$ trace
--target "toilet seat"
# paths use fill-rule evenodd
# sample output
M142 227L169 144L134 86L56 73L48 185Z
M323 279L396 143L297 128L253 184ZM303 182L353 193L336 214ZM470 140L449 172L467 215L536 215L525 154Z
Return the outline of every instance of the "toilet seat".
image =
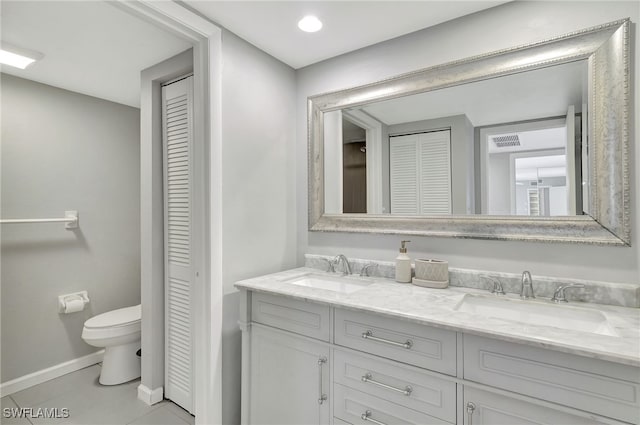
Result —
M124 326L137 322L139 324L141 320L141 305L128 307L119 309L100 314L89 319L85 322L84 326L88 328L102 328Z
M141 330L141 305L128 307L115 310L100 314L87 320L84 325L82 336L87 342L96 340L120 337L127 335L138 334Z

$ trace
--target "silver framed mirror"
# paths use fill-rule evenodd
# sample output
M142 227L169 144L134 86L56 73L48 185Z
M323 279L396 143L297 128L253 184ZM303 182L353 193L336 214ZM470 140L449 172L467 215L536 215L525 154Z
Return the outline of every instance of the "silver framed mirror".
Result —
M624 19L551 39L436 66L366 85L308 97L308 193L309 231L378 233L504 240L562 242L630 246L629 138L630 72L629 19ZM582 128L582 154L566 150L565 158L576 158L580 164L565 179L567 188L560 190L549 185L541 187L541 174L527 184L536 185L535 189L527 188L528 204L523 214L516 213L517 201L511 200L513 215L491 213L500 210L484 204L488 202L483 179L488 179L493 166L481 156L491 154L479 139L479 134L500 134L485 129L496 126L472 125L471 151L467 152L465 166L456 165L450 148L443 186L449 188L441 209L406 210L394 198L394 170L406 170L406 166L393 159L394 154L377 149L374 143L416 133L410 123L399 127L398 133L375 131L377 122L386 129L393 118L379 119L382 110L396 111L403 102L409 105L409 111L446 109L441 102L436 109L424 104L417 108L418 97L448 99L453 90L475 90L475 85L502 84L512 79L511 87L523 86L515 79L538 73L546 81L555 80L563 69L576 68L575 63L582 63L583 100L577 100L581 113L568 112L564 127L572 134L566 138L581 149L573 130ZM333 197L334 187L342 194L344 185L341 180L344 168L335 171L335 158L342 162L342 153L331 154L334 142L328 139L336 111L346 125L361 124L367 136L362 138L359 150L367 157L366 186L384 188L376 193L367 188L368 198L359 212L347 213L341 197ZM543 202L538 196L549 195L549 189L567 199L570 207L542 214L536 205ZM467 194L453 194L455 176L467 169ZM533 154L511 152L511 176L518 176L517 159ZM540 121L510 117L502 120L501 125ZM346 130L341 129L337 150L346 146ZM558 148L535 148L551 159ZM522 182L513 180L511 184L512 198L521 188ZM494 137L493 149L499 140L511 143L509 138ZM469 104L485 105L486 96ZM443 146L454 146L452 132L448 140ZM411 151L411 157L418 157L422 151ZM572 117L579 117L582 123L576 125ZM453 127L445 118L445 130ZM374 172L382 164L383 172ZM407 199L424 196L412 194ZM405 187L396 190L402 194Z

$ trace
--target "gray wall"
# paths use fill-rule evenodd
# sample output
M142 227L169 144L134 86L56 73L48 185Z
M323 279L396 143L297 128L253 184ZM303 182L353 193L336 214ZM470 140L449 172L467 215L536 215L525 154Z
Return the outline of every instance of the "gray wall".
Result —
M229 32L223 31L222 48L223 72L222 76L223 206L223 320L222 361L223 424L240 423L240 397L241 335L237 324L239 303L238 292L232 287L236 281L286 269L296 267L295 152L295 74L294 70Z
M500 154L493 154L489 155L488 168L489 177L487 206L488 214L493 215L511 215L511 169L510 165L511 153L502 153Z
M1 252L1 344L2 356L1 381L5 382L97 351L80 339L84 321L94 314L140 303L139 144L139 109L133 108L2 74L1 214L3 218L29 218L62 217L65 210L79 210L80 226L76 231L65 230L63 223L2 225ZM57 295L87 289L92 303L82 312L60 316L57 311Z
M636 2L585 2L512 2L383 43L372 46L301 69L297 73L297 158L298 264L303 264L303 253L334 255L339 252L351 257L391 260L397 255L397 246L401 236L383 235L327 233L308 232L307 211L307 191L306 100L308 96L368 83L422 68L556 36L629 16L635 24L640 21L640 5ZM543 275L636 283L639 279L639 255L636 226L638 211L635 206L640 187L637 172L632 183L632 222L634 246L630 248L600 247L596 246L451 239L412 236L408 253L414 258L423 256L448 259L452 267L473 268L517 273L528 268L535 275ZM635 62L633 81L639 82L639 54L632 57ZM631 165L640 163L640 149L632 149ZM638 146L638 136L631 120L631 143ZM631 33L635 38L634 46L640 46L638 30ZM640 96L636 96L636 106ZM638 111L637 105L632 111Z
M450 129L451 159L451 174L452 214L472 214L475 208L474 199L474 128L465 114L454 116L390 125L386 128L389 136L437 130ZM384 137L383 142L383 162L389 163L389 137ZM389 179L389 169L382 179Z

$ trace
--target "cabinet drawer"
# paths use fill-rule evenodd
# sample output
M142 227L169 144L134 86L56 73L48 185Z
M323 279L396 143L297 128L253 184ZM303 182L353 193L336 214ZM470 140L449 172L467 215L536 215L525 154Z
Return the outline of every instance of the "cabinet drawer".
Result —
M580 415L557 410L536 404L473 388L464 387L464 404L465 408L464 425L520 424L553 425L596 425L605 423L590 417L587 412ZM611 420L607 420L606 424L611 424Z
M389 401L427 414L449 422L456 422L456 384L433 376L417 368L379 358L372 357L336 349L334 353L334 382L338 383Z
M414 425L447 424L449 423L444 421L373 396L338 384L334 384L334 416L354 425L370 425L374 424L395 425L407 424Z
M588 358L468 335L464 335L464 378L473 381L504 389L608 417L634 423L638 421L640 409L640 370L634 367Z
M456 333L387 317L365 313L335 309L335 343L347 347L447 374L456 376Z
M252 309L251 313L252 321L275 327L313 338L328 342L330 338L330 307L328 306L277 296L261 293L253 292L251 301Z

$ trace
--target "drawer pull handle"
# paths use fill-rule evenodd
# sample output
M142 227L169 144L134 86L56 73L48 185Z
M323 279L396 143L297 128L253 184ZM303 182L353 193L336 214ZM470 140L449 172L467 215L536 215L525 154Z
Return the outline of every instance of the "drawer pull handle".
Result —
M371 419L372 412L369 410L366 411L366 412L361 415L361 419L365 421L368 421L374 424L379 425L387 425L384 423L379 421L372 418Z
M472 425L473 419L473 414L476 408L476 406L473 402L469 402L466 404L467 420L467 425Z
M321 405L327 400L327 396L323 391L323 383L322 385L323 378L322 370L323 372L323 365L327 362L327 358L323 356L318 359L317 365L318 363L319 379L319 393L318 404Z
M376 381L372 379L372 373L367 373L361 377L362 381L366 383L370 383L378 386L383 388L398 392L403 394L406 396L410 396L413 390L411 386L407 385L404 389L398 388Z
M410 340L405 341L407 342L401 343L397 342L377 337L373 336L373 332L370 330L365 331L367 332L362 333L362 338L384 343L405 348L405 349L409 349L412 348L413 344L414 343Z

